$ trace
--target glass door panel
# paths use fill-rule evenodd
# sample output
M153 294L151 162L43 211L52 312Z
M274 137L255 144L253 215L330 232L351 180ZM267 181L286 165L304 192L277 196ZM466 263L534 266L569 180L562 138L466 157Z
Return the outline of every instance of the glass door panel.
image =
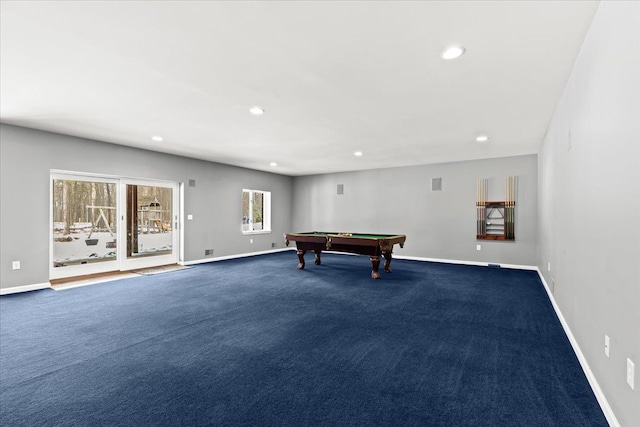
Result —
M51 199L51 253L50 275L52 279L117 270L118 266L117 252L118 214L117 210L118 190L117 181L96 178L57 174L52 176Z
M126 201L126 245L124 249L124 257L126 261L126 269L173 263L177 263L177 239L178 235L175 225L177 221L177 186L168 184L142 185L134 183L127 183L122 186Z

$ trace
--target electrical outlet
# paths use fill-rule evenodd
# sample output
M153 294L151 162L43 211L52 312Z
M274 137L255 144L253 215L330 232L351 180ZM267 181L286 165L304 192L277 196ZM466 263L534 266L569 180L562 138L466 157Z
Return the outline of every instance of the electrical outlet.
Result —
M187 216L187 220L193 220L193 216L192 214L188 214Z
M609 359L610 355L610 340L608 335L605 335L605 343L604 350L605 354Z
M479 244L476 245L476 250L479 251L481 250L481 245Z
M548 262L548 271L551 271L551 264L552 263Z
M13 261L12 264L12 269L15 270L19 270L21 268L21 264L20 261Z
M634 389L635 365L628 357L627 359L627 382L633 391Z
M250 239L250 243L253 244L253 239Z

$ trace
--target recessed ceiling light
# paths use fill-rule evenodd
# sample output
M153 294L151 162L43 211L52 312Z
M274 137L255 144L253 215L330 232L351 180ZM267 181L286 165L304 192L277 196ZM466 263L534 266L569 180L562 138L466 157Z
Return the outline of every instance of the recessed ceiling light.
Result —
M254 106L249 109L249 110L251 114L256 115L261 115L264 113L264 109L258 106Z
M160 136L152 136L152 138L150 138L154 141L161 142L163 141L163 138Z
M480 135L476 137L476 141L479 142L487 142L489 139L489 137L485 135Z
M276 162L272 162L271 161L270 166L275 167L277 166L277 163Z
M442 54L442 58L446 60L449 60L457 58L461 56L465 51L466 50L462 47L458 46L454 46L446 49Z
M354 152L354 155L358 157L359 157L363 156L363 152L361 151L358 151Z

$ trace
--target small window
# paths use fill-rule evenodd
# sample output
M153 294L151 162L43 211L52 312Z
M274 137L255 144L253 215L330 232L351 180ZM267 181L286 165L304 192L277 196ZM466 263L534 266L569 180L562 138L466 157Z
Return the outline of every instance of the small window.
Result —
M259 233L271 231L271 193L263 191L243 189L243 202L242 233Z

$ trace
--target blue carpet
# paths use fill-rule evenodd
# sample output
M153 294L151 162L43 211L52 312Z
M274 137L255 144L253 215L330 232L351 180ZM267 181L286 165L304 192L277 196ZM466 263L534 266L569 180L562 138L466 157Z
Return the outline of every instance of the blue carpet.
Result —
M310 262L298 272L295 251L200 265L187 270L123 280L62 291L46 290L0 297L0 426L95 426L106 425L335 426L376 425L401 426L607 426L604 417L535 272L398 260L392 261L393 272L372 281L368 257L326 254L320 267Z

